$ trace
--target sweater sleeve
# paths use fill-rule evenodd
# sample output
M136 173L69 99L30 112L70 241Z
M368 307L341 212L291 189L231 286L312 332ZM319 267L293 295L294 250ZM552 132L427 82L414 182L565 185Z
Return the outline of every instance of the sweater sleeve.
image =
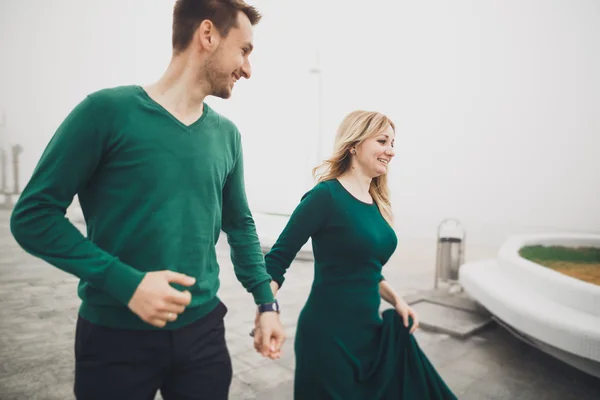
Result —
M286 226L276 242L265 258L268 272L280 288L283 285L285 273L303 245L324 226L331 209L332 200L329 189L325 183L320 183L302 197L301 201L292 214Z
M244 288L252 293L255 303L261 304L275 300L270 286L271 278L266 272L264 258L256 230L255 224L247 200L244 181L243 153L241 141L236 145L238 150L235 165L227 180L223 190L222 230L227 234L227 239L231 249L231 258L236 276Z
M12 212L10 223L11 231L15 239L24 250L58 268L88 282L93 286L107 292L126 305L143 278L144 274L104 251L85 237L65 216L66 210L79 190L86 185L100 164L107 148L108 134L99 129L96 123L93 99L89 96L75 107L59 127L46 148Z

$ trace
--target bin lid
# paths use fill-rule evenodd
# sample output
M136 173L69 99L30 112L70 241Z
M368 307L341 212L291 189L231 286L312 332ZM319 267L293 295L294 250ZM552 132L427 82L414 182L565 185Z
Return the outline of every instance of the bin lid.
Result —
M442 237L438 240L441 242L459 243L463 241L462 240L461 238L451 237Z
M438 240L453 238L451 239L459 239L458 242L466 238L466 233L462 226L458 220L454 218L447 218L440 223L438 227L437 232ZM445 240L443 241L449 241Z

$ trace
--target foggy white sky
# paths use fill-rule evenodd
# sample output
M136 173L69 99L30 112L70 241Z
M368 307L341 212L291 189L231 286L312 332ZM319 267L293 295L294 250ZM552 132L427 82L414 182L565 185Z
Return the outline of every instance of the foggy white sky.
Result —
M600 3L596 0L479 0L369 1L311 1L263 0L253 2L265 16L255 31L256 52L252 54L253 78L237 84L231 100L209 98L208 102L235 122L243 134L248 192L254 212L290 213L302 194L311 187L310 170L317 163L319 133L317 78L309 73L319 50L322 70L322 154L329 154L335 129L345 114L357 108L379 110L389 114L397 123L397 155L392 164L390 179L399 236L433 237L438 223L445 217L456 216L467 227L468 241L498 243L509 233L547 229L556 230L600 231L600 74ZM6 114L5 141L23 144L21 186L26 183L44 147L66 114L90 91L125 84L147 84L159 78L170 58L171 10L173 1L115 0L92 1L72 0L3 0L0 4L0 114Z

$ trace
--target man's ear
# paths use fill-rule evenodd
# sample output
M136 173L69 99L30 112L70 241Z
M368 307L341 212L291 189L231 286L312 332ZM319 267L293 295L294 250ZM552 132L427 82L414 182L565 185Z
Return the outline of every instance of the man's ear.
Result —
M207 51L212 51L218 47L219 36L215 26L210 20L205 20L200 23L194 35L194 40L198 46Z

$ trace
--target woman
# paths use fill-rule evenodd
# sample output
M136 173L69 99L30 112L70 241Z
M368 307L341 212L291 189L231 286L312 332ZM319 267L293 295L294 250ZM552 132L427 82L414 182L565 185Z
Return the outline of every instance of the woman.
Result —
M412 399L416 400L439 399L456 399L420 349L412 333L418 325L416 314L383 278L382 268L397 247L397 239L391 223L393 219L387 183L387 171L394 154L395 125L385 116L377 112L354 111L344 119L337 132L334 155L312 172L320 176L318 184L304 196L274 246L266 256L267 268L273 279L272 286L275 295L282 286L285 272L302 246L311 238L315 260L314 280L309 297L299 317L295 342L296 361L294 395L296 400L337 399L341 400ZM381 298L396 308L379 313Z

